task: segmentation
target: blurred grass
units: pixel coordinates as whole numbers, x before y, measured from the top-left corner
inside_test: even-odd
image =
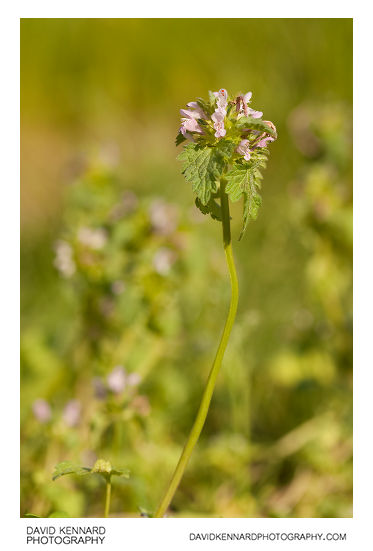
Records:
[[[253,90],[253,106],[275,123],[280,137],[273,145],[263,187],[263,204],[258,221],[251,225],[243,242],[235,244],[241,286],[238,319],[203,436],[174,504],[174,516],[351,516],[351,182],[352,20],[346,19],[115,19],[23,19],[21,23],[22,329],[22,513],[32,510],[45,516],[55,507],[76,516],[99,515],[100,486],[69,481],[50,483],[52,461],[82,457],[82,433],[90,451],[108,453],[130,465],[134,475],[130,485],[119,489],[112,511],[127,514],[140,505],[154,507],[170,475],[193,418],[225,314],[229,290],[220,245],[220,228],[216,222],[193,219],[191,191],[181,176],[174,141],[179,122],[179,109],[191,100],[223,86],[231,92]],[[105,326],[99,348],[84,352],[82,288],[61,280],[54,266],[54,243],[65,233],[70,240],[80,225],[105,223],[89,205],[91,193],[83,182],[99,175],[112,204],[120,200],[121,190],[131,189],[140,198],[139,216],[145,219],[151,202],[159,196],[178,206],[187,251],[164,289],[166,301],[152,317],[164,325],[156,331],[139,320],[135,328],[123,317],[124,344],[123,363],[135,372],[143,361],[151,363],[140,393],[151,401],[151,414],[125,422],[116,437],[120,452],[113,452],[111,430],[85,427],[63,428],[57,414],[69,398],[80,398],[89,373],[105,377],[112,367],[104,351],[117,343],[117,329]],[[129,219],[129,231],[138,235],[131,245],[144,252],[132,261],[146,270],[157,241],[139,234]],[[36,398],[46,398],[57,411],[47,432],[29,413]],[[149,273],[142,289],[153,312],[159,294]],[[103,291],[82,271],[86,287],[97,299]],[[239,235],[239,205],[233,208],[233,234]],[[148,342],[151,360],[141,359],[142,343]],[[89,368],[80,374],[81,357],[87,355]],[[162,308],[174,314],[166,324],[162,317]],[[100,413],[95,423],[105,425],[107,413]],[[81,189],[82,201],[72,197],[74,188]],[[137,276],[129,280],[133,290],[139,285]]]

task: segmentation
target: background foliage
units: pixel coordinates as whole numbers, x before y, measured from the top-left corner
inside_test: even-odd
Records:
[[[53,465],[66,459],[90,467],[102,456],[118,468],[130,468],[131,478],[114,480],[112,514],[119,516],[138,515],[138,507],[154,510],[168,481],[194,417],[227,309],[229,290],[219,223],[199,214],[175,156],[174,138],[179,124],[179,108],[210,90],[253,91],[253,106],[276,124],[279,138],[273,145],[262,188],[263,206],[241,242],[235,244],[241,290],[238,316],[204,432],[171,509],[170,516],[277,517],[348,517],[352,515],[351,375],[352,183],[351,109],[352,93],[352,19],[262,19],[101,20],[27,19],[21,21],[22,181],[21,513],[47,516],[57,510],[72,516],[101,516],[104,488],[98,476],[52,480]],[[239,238],[241,205],[233,204],[233,234]]]

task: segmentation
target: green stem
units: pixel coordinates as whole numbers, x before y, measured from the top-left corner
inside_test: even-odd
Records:
[[[220,192],[222,216],[223,238],[224,248],[229,271],[231,286],[231,300],[228,315],[217,351],[205,388],[196,418],[169,485],[159,506],[155,514],[155,518],[160,518],[164,516],[172,500],[181,480],[189,460],[203,428],[208,412],[216,381],[222,362],[224,354],[235,318],[237,310],[238,300],[238,282],[232,249],[231,239],[229,205],[228,197],[225,191],[225,184],[223,180],[220,185]]]
[[[108,518],[109,514],[110,505],[111,497],[111,478],[109,475],[106,479],[106,492],[105,505],[104,518]]]

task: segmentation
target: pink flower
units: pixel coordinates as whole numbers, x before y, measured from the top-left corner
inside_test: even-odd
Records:
[[[184,137],[188,137],[188,132],[192,132],[203,133],[203,132],[195,118],[182,118],[182,122],[181,126],[179,130],[183,135]]]
[[[198,103],[193,101],[188,103],[187,102],[187,106],[195,110],[195,111],[198,116],[197,118],[204,119],[208,118],[206,116],[206,115],[203,110],[198,104]]]
[[[182,116],[182,122],[181,126],[179,130],[183,135],[183,136],[188,138],[191,137],[187,132],[192,132],[203,133],[203,131],[198,124],[197,119],[201,119],[206,118],[206,115],[197,103],[198,102],[190,102],[186,105],[193,109],[181,109],[180,112]]]
[[[81,414],[81,403],[77,400],[73,399],[68,402],[65,407],[63,411],[63,420],[66,425],[70,427],[76,426],[79,422]]]
[[[266,135],[266,133],[263,133],[260,137],[259,142],[255,144],[255,147],[266,147],[267,143],[267,142],[271,142],[275,141],[275,138],[271,136]],[[267,125],[275,132],[276,132],[276,128],[274,124],[270,121],[262,121]]]
[[[214,129],[216,130],[215,135],[216,138],[224,137],[226,135],[226,131],[224,127],[224,123],[225,111],[218,109],[212,114],[211,119],[213,120],[214,124]]]
[[[250,116],[253,118],[261,118],[263,114],[262,112],[254,110],[247,105],[251,102],[252,92],[248,92],[243,96],[239,96],[237,99],[237,109],[239,113],[237,118],[241,118],[243,116]]]
[[[135,372],[131,372],[133,373],[128,374],[127,378],[127,382],[128,386],[138,386],[141,381],[141,375]]]
[[[218,110],[223,111],[225,115],[226,113],[226,109],[228,101],[227,102],[228,96],[228,94],[226,90],[222,88],[218,92],[214,92],[214,94],[217,99],[217,106]]]
[[[261,148],[266,147],[268,141],[269,143],[272,142],[275,140],[273,137],[272,137],[271,136],[267,136],[259,141],[255,146]]]
[[[123,367],[119,365],[112,370],[107,377],[107,383],[110,390],[115,394],[119,394],[125,389],[126,383],[126,372]]]
[[[32,406],[33,413],[35,417],[39,422],[43,423],[47,423],[51,418],[52,414],[51,409],[49,404],[46,400],[40,399],[36,399],[38,400],[35,400]]]
[[[245,160],[249,161],[251,156],[251,152],[249,148],[250,144],[249,140],[245,139],[243,139],[240,143],[236,150],[239,154],[243,155]]]
[[[248,111],[250,116],[253,118],[261,118],[263,116],[263,112],[258,111],[254,110],[249,107],[248,106]]]

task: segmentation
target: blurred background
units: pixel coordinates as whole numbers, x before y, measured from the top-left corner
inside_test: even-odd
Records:
[[[240,283],[239,311],[204,431],[168,515],[178,517],[352,517],[352,63],[352,19],[22,19],[21,24],[21,197],[22,201],[21,292],[21,515],[102,517],[104,486],[99,477],[67,477],[51,482],[54,464],[65,459],[90,467],[99,456],[131,471],[130,480],[113,480],[112,516],[137,516],[140,508],[153,512],[166,488],[194,418],[227,312],[230,292],[219,224],[196,211],[190,186],[183,180],[174,142],[180,122],[179,109],[196,98],[223,87],[231,93],[253,91],[252,107],[276,124],[279,138],[272,144],[262,190],[263,204],[257,222],[251,223],[243,240],[238,242],[241,204],[232,208],[234,244]]]

